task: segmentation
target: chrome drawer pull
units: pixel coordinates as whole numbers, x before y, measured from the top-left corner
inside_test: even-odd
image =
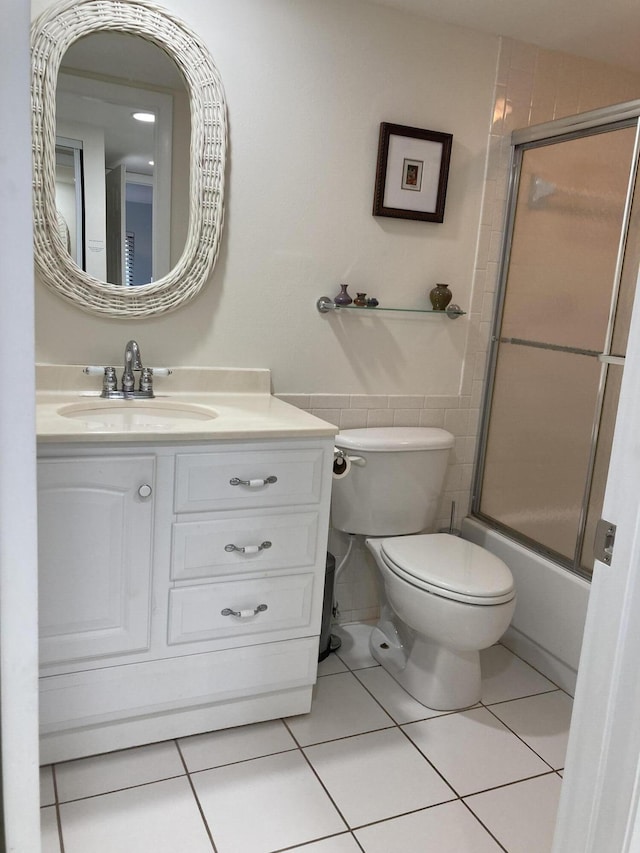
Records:
[[[240,618],[248,618],[256,615],[260,612],[266,611],[269,607],[265,604],[260,604],[254,609],[244,609],[237,611],[230,608],[225,608],[221,611],[221,615],[226,616],[234,616]]]
[[[233,552],[235,551],[247,554],[253,554],[265,549],[269,549],[272,545],[272,541],[265,541],[258,545],[238,546],[232,543],[225,545],[225,552]]]
[[[251,488],[257,488],[265,485],[277,483],[277,477],[272,475],[262,479],[253,479],[245,480],[235,477],[230,480],[230,485],[235,486],[241,485],[250,487]]]

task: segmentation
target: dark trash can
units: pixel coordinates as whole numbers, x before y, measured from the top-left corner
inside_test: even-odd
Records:
[[[333,651],[339,648],[341,644],[341,640],[336,636],[331,634],[331,623],[333,612],[334,582],[335,580],[335,558],[332,554],[327,553],[322,617],[319,648],[319,661],[323,660]]]

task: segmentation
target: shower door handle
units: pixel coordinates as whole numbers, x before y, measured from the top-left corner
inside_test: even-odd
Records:
[[[616,532],[616,525],[602,518],[597,522],[594,540],[594,558],[607,565],[611,564],[613,554]]]
[[[620,365],[624,366],[625,362],[625,356],[618,356],[602,353],[597,356],[599,362],[609,364]]]

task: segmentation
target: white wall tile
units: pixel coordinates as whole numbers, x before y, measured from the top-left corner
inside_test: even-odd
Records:
[[[339,425],[340,415],[340,409],[328,409],[318,408],[320,409],[311,408],[310,413],[317,417],[318,417],[325,421],[333,424],[337,427]]]
[[[388,398],[388,404],[390,408],[397,409],[422,409],[425,404],[425,397],[422,395],[390,395]]]
[[[456,396],[436,396],[428,395],[425,400],[425,408],[430,409],[435,409],[442,408],[447,409],[459,407],[459,398]]]
[[[444,428],[444,423],[445,409],[425,409],[420,411],[419,421],[419,425],[423,427],[431,427]]]
[[[372,428],[379,427],[385,427],[392,426],[394,421],[394,411],[389,409],[370,409],[368,413],[367,422],[367,426]]]
[[[367,422],[368,410],[363,408],[361,409],[353,409],[347,408],[341,410],[339,418],[339,425],[341,430],[362,428],[367,426]]]
[[[375,409],[388,408],[388,395],[351,395],[349,404],[351,408],[362,409]]]
[[[393,426],[408,427],[420,426],[420,410],[416,409],[393,409]]]
[[[276,394],[275,396],[285,402],[302,409],[306,409],[310,408],[310,395],[304,394]]]
[[[323,409],[336,410],[346,408],[349,406],[350,395],[332,394],[311,394],[309,397],[309,407],[313,409]]]

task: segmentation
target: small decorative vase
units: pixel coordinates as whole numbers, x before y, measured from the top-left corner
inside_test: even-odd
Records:
[[[358,293],[353,303],[355,306],[362,307],[366,307],[367,304],[366,293]]]
[[[441,283],[437,283],[434,288],[430,291],[429,296],[432,306],[434,310],[445,310],[453,297],[448,284]]]
[[[353,300],[347,291],[348,284],[340,284],[340,292],[334,299],[334,304],[339,305],[347,305],[351,304]]]
[[[379,302],[377,298],[373,297],[366,299],[366,307],[370,308],[374,308],[378,306]]]

